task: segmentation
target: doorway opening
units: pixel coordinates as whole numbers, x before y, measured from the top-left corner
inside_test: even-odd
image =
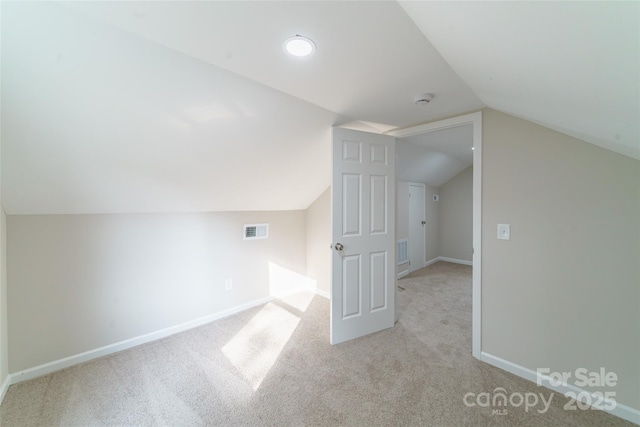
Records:
[[[408,215],[408,247],[409,273],[417,270],[423,268],[425,260],[425,250],[426,240],[425,227],[426,223],[425,210],[425,185],[420,183],[411,182],[408,186],[408,191],[409,201],[408,206],[409,210]]]
[[[425,245],[424,258],[411,271],[421,268],[440,260],[472,265],[472,352],[474,357],[480,358],[481,346],[481,190],[482,117],[480,112],[387,133],[397,138],[397,151],[398,217],[402,209],[402,183],[406,183],[408,192],[413,182],[424,184],[425,216],[421,221],[425,221],[424,232],[420,232],[416,224],[410,224],[406,227],[409,251],[409,259],[411,259],[412,240],[423,240]],[[471,179],[472,202],[448,208],[446,222],[452,214],[459,214],[461,210],[468,210],[471,214],[470,230],[459,232],[454,244],[447,243],[446,253],[441,251],[439,234],[438,202],[444,209],[444,203],[451,203],[448,196],[446,202],[441,199],[439,193],[450,181]],[[402,227],[398,225],[398,238],[402,238]],[[411,222],[416,222],[415,215],[406,217]],[[411,227],[415,228],[410,234]],[[410,204],[407,209],[410,213]],[[457,226],[453,230],[461,228]]]

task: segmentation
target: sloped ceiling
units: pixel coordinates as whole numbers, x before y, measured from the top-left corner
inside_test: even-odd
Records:
[[[350,123],[374,130],[402,127],[489,106],[536,122],[640,159],[638,123],[638,4],[602,6],[530,3],[341,2],[110,2],[2,2],[2,203],[8,214],[219,211],[304,209],[330,184],[330,126]],[[318,47],[315,56],[303,60],[287,57],[281,49],[285,37],[299,33],[313,38]],[[413,105],[413,96],[430,91],[436,96],[427,107]]]
[[[401,1],[401,5],[444,58],[482,101],[488,107],[541,124],[545,126],[628,156],[640,159],[640,2],[609,1],[455,2]]]
[[[407,137],[398,140],[396,152],[398,166],[396,176],[399,181],[426,183],[435,187],[439,187],[473,164],[473,128],[470,124],[454,127]]]

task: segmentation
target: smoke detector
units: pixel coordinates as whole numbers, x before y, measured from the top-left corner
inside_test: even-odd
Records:
[[[430,103],[434,96],[432,93],[426,93],[418,95],[414,99],[414,103],[417,105],[426,105]]]

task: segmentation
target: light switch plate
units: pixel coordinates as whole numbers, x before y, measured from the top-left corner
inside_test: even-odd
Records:
[[[497,238],[503,240],[510,240],[510,224],[498,224],[497,231]]]

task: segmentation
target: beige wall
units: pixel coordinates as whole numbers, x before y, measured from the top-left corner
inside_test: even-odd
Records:
[[[409,183],[407,182],[398,181],[397,186],[396,223],[397,221],[396,238],[397,240],[408,239],[409,206]]]
[[[439,194],[439,188],[433,187],[425,184],[425,199],[426,207],[425,211],[426,215],[425,236],[426,240],[425,253],[425,260],[428,261],[441,256],[441,234],[440,230],[441,226],[440,206],[440,202],[433,201],[433,195]]]
[[[9,373],[8,329],[7,314],[7,252],[6,215],[0,203],[0,387],[7,378]]]
[[[306,257],[307,269],[306,273],[308,277],[316,281],[317,289],[327,295],[330,293],[331,276],[331,253],[330,246],[332,242],[331,229],[331,187],[328,187],[309,207],[306,211]]]
[[[491,110],[484,110],[483,117],[482,351],[533,370],[540,368],[571,372],[580,367],[596,370],[602,367],[617,374],[620,379],[615,391],[618,402],[640,410],[640,162],[522,120]],[[511,224],[511,241],[496,240],[497,223]]]
[[[7,274],[6,263],[7,259],[6,252],[6,216],[2,206],[1,191],[0,189],[0,388],[8,376],[8,341],[7,318]],[[1,152],[1,131],[0,133],[0,154]],[[0,123],[2,115],[0,103]],[[0,1],[0,18],[2,6]]]
[[[440,256],[472,262],[473,232],[473,167],[469,167],[440,187],[440,200],[439,205],[440,223]]]
[[[274,273],[291,272],[304,275],[306,271],[306,228],[304,211],[284,212],[244,212],[175,214],[8,216],[8,278],[10,303],[9,310],[9,369],[12,373],[210,315],[270,295],[270,287],[285,282],[273,280]],[[243,223],[269,223],[269,238],[264,240],[243,241]],[[233,290],[225,291],[225,279],[233,279]]]

